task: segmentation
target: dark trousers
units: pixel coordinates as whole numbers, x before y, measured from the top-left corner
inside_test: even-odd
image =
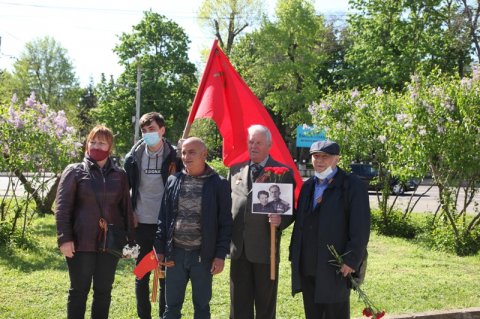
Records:
[[[135,290],[137,305],[137,313],[140,319],[152,319],[151,313],[150,292],[149,286],[150,278],[150,271],[141,280],[135,279]],[[140,251],[136,263],[138,264],[146,254],[148,254],[153,248],[154,239],[157,228],[157,224],[143,224],[139,223],[136,229],[136,242],[140,247]],[[159,314],[159,318],[162,318],[165,308],[165,282],[162,278],[160,281]]]
[[[170,259],[174,261],[175,265],[166,269],[166,309],[163,319],[180,319],[187,285],[189,280],[191,282],[192,292],[192,300],[194,308],[194,319],[210,319],[210,302],[212,295],[212,275],[210,271],[212,263],[211,260],[202,260],[200,256],[200,250],[187,250],[179,248],[175,248]]]
[[[349,300],[344,302],[334,303],[315,303],[314,299],[315,293],[315,277],[309,276],[302,276],[301,281],[303,300],[306,319],[350,319],[350,307]]]
[[[274,319],[276,316],[276,303],[278,283],[278,262],[276,266],[276,273],[277,275],[275,280],[270,279],[270,264],[253,263],[247,260],[244,251],[240,258],[231,260],[230,279],[230,289],[231,301],[230,318],[235,319]]]
[[[72,258],[66,258],[69,272],[70,284],[67,307],[67,315],[68,319],[84,319],[86,308],[86,303],[90,288],[93,281],[93,298],[91,312],[91,319],[107,319],[111,300],[111,291],[119,258],[107,253],[85,252],[76,252]]]

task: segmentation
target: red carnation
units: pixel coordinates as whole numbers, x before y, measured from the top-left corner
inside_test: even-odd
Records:
[[[373,313],[371,308],[367,308],[369,307],[365,308],[364,307],[362,314],[367,317],[371,317]]]
[[[376,315],[375,319],[379,319],[383,317],[385,315],[385,311],[383,311],[381,312],[376,314]]]

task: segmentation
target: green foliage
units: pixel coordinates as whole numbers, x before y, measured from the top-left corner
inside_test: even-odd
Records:
[[[67,51],[57,42],[52,38],[48,36],[27,43],[24,51],[14,65],[14,70],[13,74],[15,82],[16,93],[20,96],[28,96],[30,92],[35,91],[37,98],[42,102],[48,105],[55,110],[68,109],[70,114],[74,114],[76,105],[79,97],[77,93],[78,83],[74,71],[74,67],[68,56]]]
[[[210,119],[207,118],[197,119],[192,124],[189,136],[195,136],[200,138],[206,143],[208,150],[208,154],[209,158],[213,159],[218,158],[222,158],[222,138],[214,121]]]
[[[4,247],[8,249],[13,247],[25,249],[33,249],[37,244],[36,240],[32,236],[28,230],[24,232],[20,229],[15,229],[11,223],[6,221],[0,221],[0,247]]]
[[[452,254],[437,252],[400,238],[389,238],[372,233],[369,248],[368,268],[365,282],[362,287],[377,305],[386,311],[388,316],[407,315],[425,311],[459,309],[478,306],[480,295],[478,288],[480,260],[480,255],[468,257],[459,257]],[[33,230],[38,245],[31,249],[8,249],[0,248],[0,301],[0,317],[5,318],[40,319],[65,318],[69,279],[66,264],[57,247],[54,216],[47,216],[35,220]],[[304,313],[301,293],[292,298],[291,291],[290,266],[288,259],[288,247],[290,243],[291,226],[283,232],[281,245],[277,310],[277,318],[281,319],[304,318]],[[136,318],[133,269],[134,265],[133,260],[119,260],[112,295],[110,317],[117,319]],[[229,318],[229,276],[230,262],[227,258],[224,271],[213,278],[213,295],[211,303],[212,318],[218,319]],[[191,286],[188,285],[182,312],[183,318],[194,318],[193,307],[191,297]],[[364,306],[352,292],[351,299],[351,317],[360,317]],[[158,303],[152,303],[152,314],[158,313]],[[90,291],[87,307],[89,313],[92,297],[92,291]]]
[[[10,105],[0,105],[0,144],[2,145],[0,161],[0,170],[8,172],[49,172],[55,174],[59,174],[72,158],[77,158],[82,145],[76,140],[76,130],[69,126],[65,113],[61,111],[56,112],[49,109],[48,105],[39,103],[36,98],[34,93],[24,103],[17,106],[17,99],[15,95]]]
[[[270,21],[265,18],[259,29],[240,40],[233,51],[231,56],[232,62],[252,90],[273,114],[273,118],[284,137],[292,136],[295,128],[300,123],[311,123],[307,108],[311,101],[317,100],[331,83],[329,74],[336,56],[333,32],[332,28],[328,27],[322,15],[316,15],[312,1],[302,0],[286,1],[282,0],[277,3],[276,16]]]
[[[167,130],[166,137],[173,141],[178,140],[184,127],[188,113],[188,108],[192,103],[197,83],[195,76],[195,67],[188,59],[188,38],[183,29],[176,23],[159,14],[149,11],[144,13],[144,17],[138,24],[133,26],[131,33],[123,33],[120,37],[120,43],[116,45],[114,49],[125,69],[116,82],[112,79],[108,82],[104,77],[97,88],[98,106],[91,113],[95,121],[104,123],[114,131],[116,135],[117,151],[122,154],[127,152],[133,143],[134,129],[132,118],[136,113],[136,104],[135,100],[137,83],[137,65],[141,71],[141,87],[140,110],[141,114],[153,111],[160,112],[165,118]]]
[[[428,225],[418,239],[429,248],[439,251],[443,251],[451,253],[455,253],[460,256],[476,255],[480,250],[480,229],[475,229],[473,232],[463,228],[463,223],[457,223],[457,226],[460,231],[460,235],[458,238],[453,231],[452,233],[451,225],[444,219],[438,219],[430,218]]]
[[[376,230],[378,233],[386,236],[397,237],[408,239],[413,239],[422,232],[423,223],[416,223],[410,218],[406,218],[402,212],[398,210],[394,210],[390,213],[389,218],[385,220],[382,215],[380,210],[372,210],[371,218],[372,224],[372,229]]]
[[[396,0],[352,0],[350,3],[353,13],[348,17],[349,35],[352,45],[347,52],[345,59],[347,67],[343,71],[349,80],[347,84],[351,87],[379,86],[385,89],[401,90],[412,73],[422,73],[427,74],[436,68],[440,68],[445,73],[463,75],[466,67],[471,61],[470,53],[471,43],[466,17],[457,2],[446,0],[420,1]]]
[[[59,176],[67,164],[79,157],[82,145],[76,139],[76,131],[68,125],[67,119],[63,111],[54,112],[45,104],[40,104],[33,93],[23,104],[17,105],[17,99],[15,95],[9,106],[5,104],[0,105],[0,171],[8,173],[8,182],[6,194],[1,194],[0,200],[1,216],[0,220],[10,222],[11,228],[7,236],[20,244],[15,238],[17,229],[21,229],[21,238],[25,238],[26,230],[29,223],[35,212],[31,212],[34,206],[39,214],[51,213]]]
[[[382,189],[379,205],[382,215],[383,231],[390,232],[389,225],[396,222],[393,206],[388,207],[388,198],[390,194],[388,183],[391,174],[405,180],[410,177],[420,178],[431,171],[435,183],[439,188],[441,213],[445,215],[459,247],[463,244],[465,236],[461,230],[472,235],[480,226],[479,217],[472,220],[465,218],[467,205],[473,202],[480,176],[480,155],[474,145],[480,145],[480,82],[477,69],[474,69],[472,77],[460,79],[435,72],[428,76],[414,76],[404,92],[384,92],[381,88],[336,92],[329,94],[321,102],[312,104],[310,108],[314,124],[325,130],[328,138],[335,140],[342,145],[342,166],[346,168],[351,161],[371,161],[379,169],[379,184],[386,186]],[[468,200],[462,203],[457,203],[457,195],[460,190],[464,191]],[[462,224],[461,229],[457,227],[457,222]]]
[[[213,158],[212,160],[208,161],[208,163],[219,175],[224,177],[227,178],[229,172],[229,168],[227,167],[223,164],[223,160],[220,158]]]

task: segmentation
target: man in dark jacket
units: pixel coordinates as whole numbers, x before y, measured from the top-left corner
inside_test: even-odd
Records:
[[[153,249],[153,243],[155,235],[160,205],[164,190],[164,186],[169,175],[175,173],[178,169],[176,151],[172,146],[163,136],[165,132],[165,122],[163,116],[156,112],[151,112],[143,115],[140,119],[140,128],[142,132],[142,139],[132,147],[131,151],[126,155],[124,167],[128,175],[135,220],[137,242],[140,247],[140,252],[137,261],[137,265],[143,257]],[[137,302],[137,313],[140,319],[151,319],[151,305],[149,295],[149,286],[150,272],[141,279],[135,279],[135,290]],[[161,318],[165,309],[164,281],[160,280],[159,314]]]
[[[322,141],[313,143],[310,149],[315,175],[304,183],[300,192],[295,223],[290,244],[290,258],[292,265],[292,294],[302,292],[306,318],[341,319],[350,319],[349,301],[350,288],[347,276],[357,271],[365,255],[370,231],[370,213],[368,193],[363,183],[353,175],[348,175],[338,167],[340,149],[337,143],[330,141]],[[326,245],[333,245],[336,251],[343,256],[343,263],[339,269],[328,262],[333,258]]]
[[[234,165],[230,170],[229,179],[232,190],[232,200],[233,230],[230,248],[231,263],[230,276],[231,307],[230,318],[237,319],[247,319],[251,318],[266,319],[276,319],[276,306],[278,282],[278,275],[271,281],[270,276],[270,239],[271,225],[277,227],[276,236],[276,273],[278,274],[279,252],[282,230],[289,226],[293,220],[292,215],[274,214],[252,214],[252,183],[262,182],[267,183],[287,183],[294,184],[293,171],[289,168],[277,181],[264,172],[266,168],[287,166],[274,160],[269,154],[273,142],[270,132],[267,127],[260,125],[253,125],[248,128],[248,143],[249,161]]]
[[[230,188],[227,181],[206,164],[207,148],[200,138],[190,137],[183,142],[181,151],[184,170],[168,178],[161,206],[157,232],[154,245],[157,256],[159,262],[167,261],[173,261],[174,266],[167,267],[165,279],[166,297],[166,309],[163,319],[180,318],[187,284],[191,280],[194,309],[194,317],[199,319],[204,318],[210,318],[210,308],[209,303],[212,296],[212,276],[218,274],[223,271],[225,258],[228,252],[232,228],[232,222]]]

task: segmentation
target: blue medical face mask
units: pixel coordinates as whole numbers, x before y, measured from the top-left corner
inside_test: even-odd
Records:
[[[327,178],[333,171],[333,170],[329,165],[324,171],[320,172],[315,172],[315,176],[321,180],[323,180]]]
[[[147,145],[151,147],[157,145],[160,141],[160,139],[159,132],[148,132],[142,134],[144,140]]]

